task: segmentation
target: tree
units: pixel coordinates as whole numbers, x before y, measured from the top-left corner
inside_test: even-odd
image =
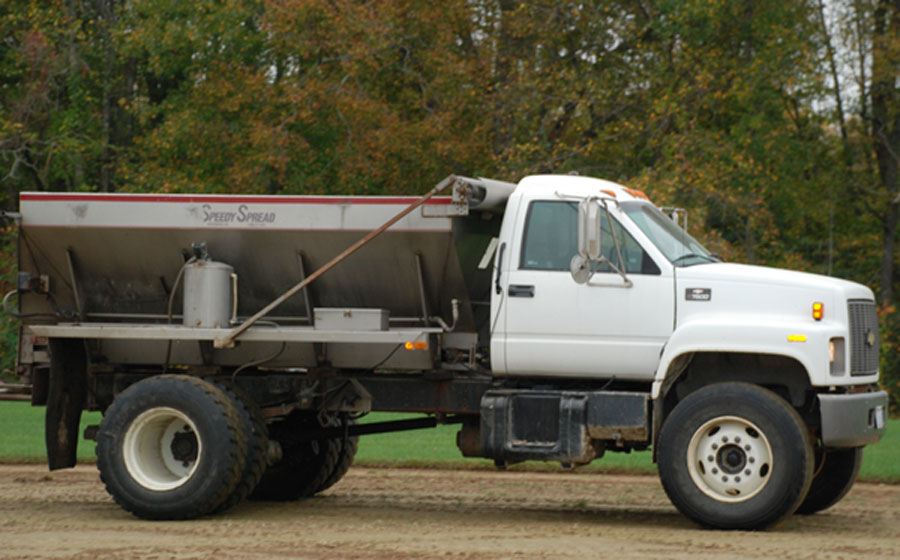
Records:
[[[0,90],[0,160],[7,166],[3,178],[7,207],[20,190],[43,190],[112,189],[116,143],[121,143],[129,137],[128,124],[114,100],[116,94],[128,86],[120,79],[110,30],[120,5],[117,0],[39,2],[32,0],[11,0],[0,7],[0,30],[5,38],[5,48],[0,55],[0,73],[3,86]]]
[[[891,391],[894,407],[900,403],[900,361],[896,357],[900,348],[900,320],[894,306],[895,294],[898,225],[900,221],[900,88],[900,2],[893,0],[855,0],[850,3],[831,6],[820,5],[822,33],[834,47],[840,66],[847,69],[849,77],[833,70],[831,90],[838,111],[836,119],[842,133],[838,161],[843,176],[852,189],[847,204],[859,210],[853,227],[863,241],[854,248],[879,245],[879,252],[865,251],[869,258],[859,260],[859,268],[867,273],[866,279],[877,286],[882,316],[882,369],[884,385]]]
[[[232,2],[220,9],[188,7],[181,2],[159,0],[129,14],[124,24],[128,32],[123,49],[137,59],[149,102],[132,110],[148,129],[137,141],[122,171],[128,188],[144,190],[202,190],[281,193],[355,192],[360,193],[420,191],[451,171],[476,170],[486,162],[484,125],[481,121],[482,93],[477,60],[463,54],[459,32],[469,26],[467,6],[464,2],[436,5],[420,1],[367,5],[346,1]]]
[[[422,192],[451,171],[514,180],[531,173],[581,173],[612,179],[645,189],[658,203],[689,208],[693,233],[728,259],[843,275],[876,286],[884,312],[885,349],[900,348],[900,319],[893,310],[897,229],[900,225],[900,88],[896,85],[900,59],[900,0],[853,0],[849,2],[758,0],[590,0],[581,2],[489,0],[361,2],[354,0],[8,0],[0,5],[0,156],[3,208],[13,209],[21,190],[59,190],[366,194]],[[900,363],[885,368],[900,381]]]

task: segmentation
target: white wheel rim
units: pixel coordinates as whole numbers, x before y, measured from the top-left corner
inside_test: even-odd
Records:
[[[770,479],[773,467],[773,456],[769,442],[762,431],[754,424],[743,418],[732,416],[723,416],[708,421],[696,431],[690,441],[687,452],[687,467],[694,484],[706,495],[720,502],[736,503],[748,500],[761,492]]]
[[[200,461],[202,454],[202,441],[197,435],[197,430],[193,421],[180,411],[165,406],[148,410],[139,415],[130,425],[124,437],[123,448],[123,459],[127,471],[136,482],[145,488],[156,491],[165,491],[174,489],[182,485],[192,477]]]

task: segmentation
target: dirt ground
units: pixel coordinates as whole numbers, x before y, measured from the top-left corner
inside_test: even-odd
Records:
[[[102,486],[93,465],[49,473],[43,465],[0,465],[0,558],[149,559],[350,558],[375,559],[616,558],[812,558],[818,559],[900,558],[900,486],[860,484],[835,508],[813,516],[788,518],[781,526],[763,533],[706,531],[698,529],[671,506],[656,478],[589,474],[561,474],[354,468],[336,487],[313,499],[285,504],[246,502],[219,516],[184,522],[149,522],[136,519],[115,505]]]

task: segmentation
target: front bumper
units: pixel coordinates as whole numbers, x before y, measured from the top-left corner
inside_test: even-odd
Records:
[[[877,442],[885,434],[888,405],[888,397],[885,391],[848,394],[818,394],[821,420],[821,436],[823,445],[827,447],[859,447]]]

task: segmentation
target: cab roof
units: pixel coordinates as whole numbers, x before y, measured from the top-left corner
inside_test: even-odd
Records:
[[[569,175],[534,175],[523,178],[519,183],[519,188],[532,193],[538,193],[553,196],[557,194],[584,198],[590,196],[604,196],[614,198],[619,201],[641,200],[649,201],[647,195],[640,190],[632,189],[610,181],[588,177]]]

